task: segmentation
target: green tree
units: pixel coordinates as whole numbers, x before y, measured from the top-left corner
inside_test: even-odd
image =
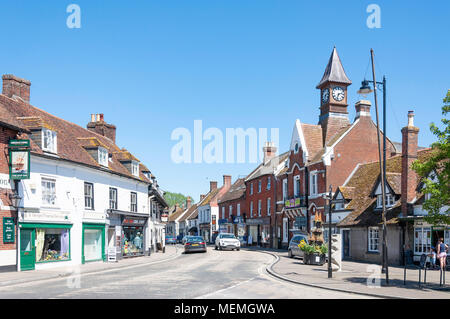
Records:
[[[181,206],[185,204],[186,202],[187,196],[184,195],[180,193],[174,193],[166,191],[164,195],[164,197],[170,208],[176,204],[178,204]]]
[[[450,120],[447,115],[450,113],[450,91],[449,89],[446,96],[443,100],[444,104],[442,108],[442,114],[444,117],[441,121],[443,125],[443,129],[438,128],[434,123],[430,123],[430,130],[437,138],[436,142],[432,144],[432,153],[430,157],[423,161],[415,161],[412,167],[423,179],[424,183],[423,194],[430,194],[429,199],[424,201],[423,208],[428,211],[428,216],[424,217],[426,221],[434,225],[441,224],[450,224],[450,208],[442,213],[441,211],[444,206],[450,207]],[[429,177],[430,173],[435,173],[436,179],[434,183]]]

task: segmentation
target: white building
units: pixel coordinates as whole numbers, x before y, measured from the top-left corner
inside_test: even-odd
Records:
[[[102,114],[92,115],[86,129],[56,117],[30,105],[21,98],[23,91],[17,90],[19,95],[1,96],[0,103],[7,104],[7,110],[31,132],[21,137],[31,141],[31,170],[30,179],[22,180],[19,185],[19,194],[22,198],[18,213],[18,270],[39,269],[63,265],[74,265],[92,261],[105,261],[108,255],[119,259],[125,257],[147,255],[157,247],[164,248],[164,225],[160,220],[162,212],[166,205],[161,192],[153,175],[138,159],[125,149],[120,149],[115,143],[115,126],[105,122]],[[21,84],[21,79],[10,77],[7,84],[13,86]]]

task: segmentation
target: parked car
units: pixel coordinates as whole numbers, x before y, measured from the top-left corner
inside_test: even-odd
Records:
[[[166,236],[165,240],[166,244],[176,244],[176,237],[168,236]]]
[[[207,248],[205,240],[200,236],[186,236],[186,241],[184,245],[184,251],[185,253],[198,251],[203,252],[207,252]]]
[[[226,249],[230,249],[234,250],[235,249],[239,251],[240,249],[240,243],[239,239],[236,238],[234,234],[228,233],[222,233],[217,236],[217,237],[215,241],[215,249],[221,249],[219,250]]]
[[[295,256],[303,258],[303,251],[298,247],[299,243],[303,240],[306,242],[308,242],[307,236],[302,234],[296,234],[298,235],[294,235],[291,240],[288,247],[288,255],[290,258],[294,258]]]
[[[182,238],[181,242],[184,246],[186,242],[189,237],[197,237],[195,236],[190,235],[186,235]]]

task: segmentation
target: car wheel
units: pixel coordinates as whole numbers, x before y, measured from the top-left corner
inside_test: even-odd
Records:
[[[215,246],[215,250],[218,250],[218,248],[219,247]]]
[[[240,248],[235,249],[238,251],[240,251]]]
[[[289,248],[288,252],[288,256],[289,258],[293,258],[293,255],[291,250]]]
[[[221,250],[223,250],[222,246],[219,245],[219,250],[223,251]]]

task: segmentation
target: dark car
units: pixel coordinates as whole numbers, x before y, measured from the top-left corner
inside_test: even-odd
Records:
[[[176,244],[176,237],[166,236],[166,239],[165,237],[166,244]]]
[[[185,253],[198,251],[199,252],[207,252],[207,249],[205,240],[200,236],[190,236],[186,238],[186,241],[184,245],[184,251]]]

